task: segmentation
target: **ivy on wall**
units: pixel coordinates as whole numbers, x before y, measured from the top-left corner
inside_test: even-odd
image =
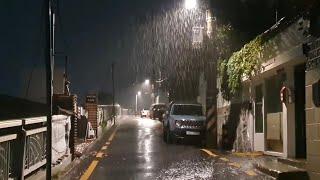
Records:
[[[261,55],[263,51],[264,47],[264,41],[261,35],[250,41],[250,42],[242,47],[242,49],[238,51],[233,53],[229,59],[221,60],[219,67],[219,72],[221,79],[221,89],[223,97],[227,100],[229,100],[240,92],[241,88],[241,83],[243,78],[249,78],[256,74],[260,70],[262,62],[261,59]]]

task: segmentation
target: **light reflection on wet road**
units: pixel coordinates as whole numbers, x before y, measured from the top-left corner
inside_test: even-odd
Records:
[[[113,140],[104,152],[104,156],[100,159],[90,178],[95,180],[102,179],[187,179],[247,179],[270,179],[260,173],[255,176],[250,176],[246,174],[238,168],[231,166],[217,157],[213,158],[200,151],[199,147],[193,145],[189,143],[177,144],[168,145],[162,141],[162,125],[159,121],[146,118],[137,118],[130,116],[121,121]]]

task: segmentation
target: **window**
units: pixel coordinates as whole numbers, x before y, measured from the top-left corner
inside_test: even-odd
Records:
[[[173,109],[173,113],[171,114],[176,115],[188,115],[197,116],[201,116],[203,115],[202,111],[202,107],[199,105],[174,105]]]

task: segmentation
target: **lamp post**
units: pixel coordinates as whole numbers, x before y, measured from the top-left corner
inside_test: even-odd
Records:
[[[136,95],[136,102],[135,106],[136,114],[138,111],[138,96],[142,95],[141,94],[141,91],[138,91]]]
[[[149,85],[150,84],[150,80],[148,79],[145,80],[145,85]]]

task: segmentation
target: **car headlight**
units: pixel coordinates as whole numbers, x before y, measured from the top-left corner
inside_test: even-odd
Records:
[[[180,127],[182,124],[181,120],[176,120],[175,123],[176,127]]]

